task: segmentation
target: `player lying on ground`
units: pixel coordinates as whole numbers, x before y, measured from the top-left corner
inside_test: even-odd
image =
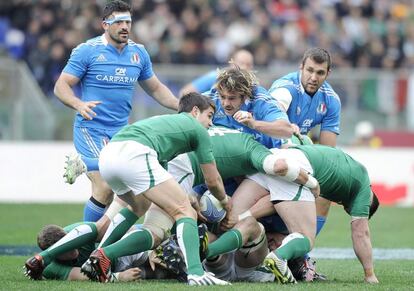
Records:
[[[95,241],[87,241],[82,246],[65,252],[59,255],[53,256],[53,259],[49,260],[47,265],[36,274],[32,273],[32,269],[28,269],[27,265],[30,264],[30,259],[26,265],[26,271],[28,277],[38,280],[42,279],[59,280],[78,281],[89,280],[89,278],[81,272],[81,265],[88,259],[90,254],[95,250]],[[120,281],[124,282],[133,281],[140,279],[151,279],[174,278],[174,274],[169,271],[157,262],[160,262],[155,255],[150,252],[143,252],[119,258],[114,265],[114,269],[109,280],[111,282],[115,282]],[[58,247],[56,243],[73,230],[76,232],[85,230],[85,223],[75,223],[67,226],[63,228],[56,225],[48,225],[42,228],[37,237],[38,246],[43,250],[53,251],[53,246]]]

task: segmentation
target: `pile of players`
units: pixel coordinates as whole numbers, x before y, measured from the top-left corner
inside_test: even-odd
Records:
[[[179,100],[154,75],[148,55],[144,48],[128,39],[131,26],[130,7],[121,1],[112,1],[104,10],[103,25],[105,34],[75,48],[55,87],[55,92],[60,100],[77,111],[74,129],[74,141],[78,154],[68,157],[65,174],[66,182],[73,183],[80,174],[87,173],[92,183],[93,194],[85,208],[85,222],[62,228],[55,226],[46,226],[38,236],[39,246],[43,251],[25,261],[26,275],[33,279],[93,280],[103,282],[126,281],[141,279],[177,278],[191,285],[227,285],[231,281],[295,283],[299,280],[308,281],[326,278],[316,273],[313,262],[307,255],[313,247],[317,235],[325,223],[331,201],[342,204],[351,217],[352,240],[355,252],[363,267],[365,282],[378,283],[373,267],[368,221],[378,207],[378,200],[372,191],[366,168],[335,146],[339,128],[340,100],[327,82],[331,61],[328,52],[320,48],[311,48],[305,52],[300,69],[275,81],[269,91],[260,86],[254,74],[252,56],[245,50],[236,52],[228,67],[216,72],[208,91],[200,94],[194,84]],[[138,81],[148,93],[163,105],[178,110],[178,114],[157,116],[127,125],[134,83]],[[219,223],[205,227],[196,223],[206,220],[199,211],[198,193],[204,186],[214,195],[226,211],[226,217]],[[305,135],[316,125],[320,125],[319,145],[310,144]],[[82,81],[83,97],[76,97],[71,87]],[[295,143],[282,146],[282,140],[291,140],[297,138]],[[145,217],[142,225],[134,225],[140,217]],[[119,63],[109,62],[116,56]]]

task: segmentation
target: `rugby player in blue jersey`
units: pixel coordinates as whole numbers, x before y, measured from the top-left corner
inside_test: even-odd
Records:
[[[135,85],[137,81],[147,93],[164,106],[176,110],[178,106],[178,100],[165,85],[161,83],[152,70],[152,65],[149,55],[143,45],[128,40],[131,28],[131,9],[129,5],[122,1],[115,0],[108,3],[103,12],[102,26],[105,31],[103,35],[91,39],[77,46],[73,51],[68,62],[56,83],[54,92],[60,101],[77,112],[74,123],[74,143],[77,153],[68,157],[64,176],[67,183],[72,184],[80,174],[86,172],[92,183],[92,196],[85,206],[84,215],[84,221],[96,221],[103,215],[106,205],[111,202],[113,195],[112,191],[101,177],[98,171],[98,160],[101,150],[117,131],[127,124]],[[76,96],[72,88],[80,82],[82,87],[82,96]]]
[[[298,125],[300,129],[301,134],[306,134],[315,126],[320,125],[320,133],[319,140],[320,144],[331,146],[336,146],[337,135],[339,135],[341,103],[338,96],[326,80],[330,72],[331,60],[329,53],[325,50],[321,48],[310,48],[304,54],[299,71],[288,74],[279,79],[274,81],[269,91],[270,95],[275,98],[288,115],[290,122]]]
[[[266,90],[258,84],[256,77],[252,71],[245,70],[235,65],[226,68],[220,71],[213,89],[205,93],[212,98],[215,103],[217,109],[213,121],[214,125],[219,125],[239,130],[254,135],[256,140],[269,148],[280,147],[280,138],[289,138],[295,133],[299,133],[299,128],[295,125],[290,123],[285,112],[279,108],[276,100],[270,96]]]
[[[324,48],[309,48],[303,56],[299,71],[288,74],[279,79],[274,81],[269,91],[270,95],[275,98],[288,115],[290,122],[299,126],[301,134],[306,134],[315,126],[320,125],[319,144],[335,147],[337,142],[337,136],[340,132],[340,121],[341,103],[338,96],[326,80],[330,72],[331,63],[331,59],[329,54]],[[330,201],[320,197],[316,199],[319,228],[324,224],[329,211]]]
[[[191,82],[185,85],[180,91],[179,96],[182,96],[188,93],[193,92],[203,93],[210,90],[212,88],[216,81],[218,73],[218,70],[213,70],[197,78]],[[252,70],[254,66],[254,61],[253,56],[248,50],[242,49],[234,52],[234,53],[230,59],[229,63],[234,64],[245,70]]]

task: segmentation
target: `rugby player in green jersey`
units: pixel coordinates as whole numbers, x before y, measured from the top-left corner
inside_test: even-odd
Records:
[[[125,226],[130,227],[142,213],[143,207],[149,201],[157,205],[171,216],[176,221],[177,229],[177,235],[180,247],[183,252],[188,270],[188,285],[225,285],[229,283],[218,279],[203,270],[199,256],[199,247],[196,214],[186,194],[175,180],[163,167],[176,156],[183,153],[194,151],[200,161],[206,184],[209,189],[228,211],[227,198],[222,181],[215,164],[210,138],[206,129],[211,126],[215,108],[214,104],[206,97],[197,93],[191,93],[182,97],[179,104],[179,114],[157,116],[126,126],[118,132],[101,152],[99,163],[100,172],[105,181],[109,184],[114,193],[131,207],[132,211],[121,211],[114,219],[104,236],[100,246],[106,246],[118,240],[121,234],[125,234]],[[94,252],[81,269],[93,277],[93,270],[97,272],[100,281],[107,281],[107,277],[110,272],[110,250],[106,254],[101,248]],[[134,253],[153,248],[151,233],[144,228],[142,232],[146,234],[146,240],[137,245],[142,249],[136,249]],[[137,235],[133,233],[129,236]]]
[[[185,260],[188,270],[188,284],[193,285],[200,285],[229,284],[217,279],[203,270],[199,256],[199,249],[198,232],[196,222],[196,213],[192,207],[186,194],[175,180],[162,166],[179,154],[194,151],[200,161],[206,184],[225,209],[230,213],[228,201],[221,178],[217,170],[212,152],[212,145],[206,129],[211,125],[215,107],[213,103],[206,97],[197,93],[191,93],[181,98],[179,106],[179,114],[153,117],[124,127],[103,150],[100,157],[100,170],[103,177],[120,199],[129,204],[129,208],[125,208],[115,215],[99,246],[104,247],[120,239],[139,217],[143,215],[152,202],[160,207],[170,215],[176,222],[180,247],[185,255]],[[83,272],[93,279],[101,281],[108,281],[110,274],[111,261],[101,249],[97,249],[82,267]],[[33,274],[39,274],[44,266],[43,257],[35,256],[26,261],[26,268]],[[139,249],[135,249],[133,254],[153,248],[152,234],[146,228],[138,232],[145,235],[145,244],[140,240]],[[138,233],[132,233],[127,237],[134,237]]]
[[[372,250],[368,220],[377,210],[379,203],[377,197],[371,190],[369,176],[364,166],[339,149],[321,145],[296,146],[288,149],[274,149],[275,154],[286,161],[286,171],[294,171],[298,164],[311,166],[308,170],[319,182],[321,198],[341,204],[351,217],[351,231],[354,251],[363,267],[365,275],[365,281],[369,283],[378,283],[373,267]],[[263,176],[259,174],[248,177],[238,189],[233,197],[239,201],[245,201],[242,197],[259,200],[254,206],[245,204],[245,209],[249,209],[249,214],[257,218],[272,214],[276,212],[280,215],[287,226],[290,233],[283,241],[282,245],[267,258],[275,273],[284,275],[290,272],[283,264],[286,260],[301,256],[308,252],[312,248],[310,243],[299,246],[300,252],[293,245],[299,241],[294,235],[294,231],[300,234],[315,233],[313,228],[306,227],[307,223],[306,212],[290,209],[289,203],[293,205],[291,199],[278,195],[284,192],[286,188],[279,186],[284,182],[276,177]],[[304,188],[297,184],[297,197],[302,198]],[[268,191],[270,191],[270,202],[268,196]],[[234,210],[235,214],[241,210]],[[254,194],[254,198],[250,197]]]
[[[119,258],[114,265],[114,272],[112,273],[109,282],[115,282],[120,281],[124,282],[133,281],[140,279],[150,279],[173,278],[173,274],[169,272],[165,269],[158,266],[154,256],[147,252],[143,252],[132,255]],[[81,272],[81,265],[88,259],[90,255],[95,249],[95,241],[90,241],[85,243],[80,247],[76,248],[54,257],[42,271],[41,277],[45,279],[56,280],[81,281],[90,279]],[[42,228],[37,237],[38,246],[43,250],[48,249],[53,250],[52,245],[70,232],[75,229],[81,232],[83,223],[74,223],[63,228],[56,225],[47,225]],[[137,231],[134,227],[131,231]],[[153,269],[152,265],[158,267]]]

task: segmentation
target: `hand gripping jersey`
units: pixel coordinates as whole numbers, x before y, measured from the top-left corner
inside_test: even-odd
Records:
[[[278,106],[277,102],[266,91],[263,87],[259,86],[253,89],[253,96],[250,100],[246,99],[240,110],[249,112],[253,115],[253,119],[270,122],[281,119],[288,120],[287,116]],[[221,105],[220,96],[216,89],[212,89],[204,94],[208,95],[214,101],[217,109],[213,119],[213,123],[218,126],[222,126],[234,129],[253,135],[256,140],[268,148],[280,147],[281,143],[281,139],[273,138],[260,132],[250,128],[234,120],[233,116],[228,116]]]

